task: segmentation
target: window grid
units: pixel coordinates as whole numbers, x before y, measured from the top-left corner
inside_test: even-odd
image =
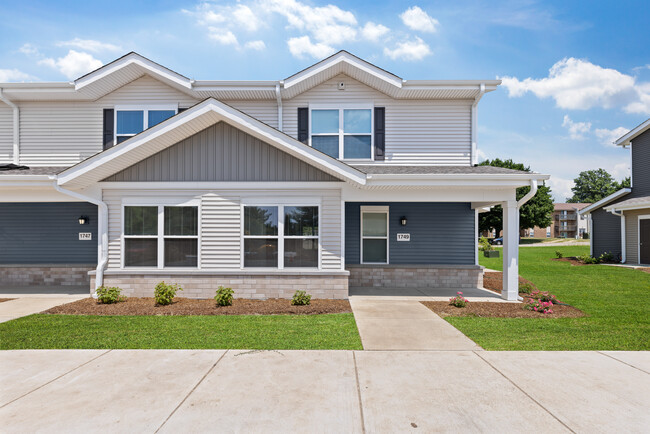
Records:
[[[309,126],[310,130],[309,143],[313,148],[312,137],[339,137],[338,150],[338,159],[345,160],[374,160],[374,137],[373,133],[374,127],[374,118],[372,108],[351,106],[352,107],[336,108],[315,107],[310,109],[310,117]],[[339,127],[337,133],[311,133],[313,125],[313,122],[311,118],[312,112],[320,110],[338,110],[338,123]],[[344,114],[345,110],[368,110],[370,113],[370,133],[346,133],[344,130]],[[371,138],[370,155],[368,158],[345,158],[345,136],[367,136]]]
[[[175,116],[178,112],[178,107],[170,106],[125,106],[115,106],[114,127],[114,145],[126,140],[149,128],[149,111],[173,111]],[[118,133],[118,112],[143,112],[143,121],[142,130],[137,133]]]

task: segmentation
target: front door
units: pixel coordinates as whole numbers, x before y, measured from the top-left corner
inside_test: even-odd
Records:
[[[650,264],[650,219],[640,219],[639,222],[640,227],[639,234],[640,263],[645,264]]]

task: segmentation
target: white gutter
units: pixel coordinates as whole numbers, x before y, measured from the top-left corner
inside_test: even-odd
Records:
[[[626,220],[623,211],[618,212],[614,209],[608,210],[610,213],[621,218],[621,262],[624,263],[626,262],[626,227],[625,229],[626,224]]]
[[[59,186],[57,181],[55,179],[54,187],[57,191],[63,194],[94,204],[98,206],[98,264],[96,269],[95,290],[103,285],[103,276],[108,260],[108,209],[106,204],[102,201],[98,199],[65,189]],[[92,295],[95,299],[97,296],[96,291]]]
[[[20,148],[19,143],[20,139],[19,128],[19,120],[20,116],[19,111],[19,107],[5,96],[3,93],[3,89],[0,87],[0,100],[4,101],[8,105],[13,108],[13,164],[20,164]]]
[[[480,83],[480,89],[479,94],[475,97],[474,101],[471,107],[471,164],[473,165],[478,164],[477,145],[477,107],[478,103],[482,97],[485,93],[485,83]]]
[[[275,89],[278,108],[278,127],[279,131],[283,131],[283,111],[282,98],[280,88],[280,84],[276,84]]]
[[[530,184],[531,188],[529,192],[518,201],[517,202],[517,209],[519,209],[527,202],[537,193],[538,187],[538,180],[534,179],[530,179]]]

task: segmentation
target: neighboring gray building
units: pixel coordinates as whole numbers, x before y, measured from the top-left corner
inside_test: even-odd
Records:
[[[649,119],[616,141],[616,145],[624,147],[630,146],[632,163],[631,188],[624,188],[582,210],[580,214],[589,216],[592,238],[592,256],[598,256],[606,252],[612,253],[624,263],[633,264],[650,264],[650,119]]]

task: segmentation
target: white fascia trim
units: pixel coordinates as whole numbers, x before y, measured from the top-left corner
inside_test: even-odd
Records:
[[[137,135],[132,138],[101,153],[89,158],[58,175],[59,185],[65,184],[82,175],[99,167],[114,158],[128,153],[154,139],[204,114],[213,111],[225,120],[234,122],[236,127],[264,141],[268,141],[279,145],[279,148],[299,159],[307,161],[317,167],[334,172],[352,182],[363,185],[366,183],[366,177],[364,173],[299,142],[279,131],[233,108],[214,99],[211,98]]]
[[[398,88],[402,88],[403,80],[390,73],[358,59],[345,52],[341,52],[324,61],[309,68],[283,81],[284,88],[288,89],[298,84],[303,81],[308,79],[342,62],[349,64],[349,65]]]
[[[624,147],[630,144],[633,139],[647,130],[650,129],[650,118],[644,122],[630,131],[626,134],[614,142],[615,145]]]
[[[307,190],[311,192],[318,190],[340,190],[343,182],[253,182],[111,182],[104,181],[96,183],[104,190],[142,190],[187,191],[218,190],[222,191],[227,190],[231,191],[236,190],[266,191],[271,190]]]
[[[172,82],[180,86],[188,89],[192,89],[192,80],[191,80],[134,53],[132,53],[100,69],[74,81],[75,90],[79,90],[97,81],[105,78],[111,74],[129,65],[134,64],[138,65],[155,75]]]
[[[604,208],[607,211],[613,213],[619,211],[627,211],[632,210],[645,209],[650,208],[650,201],[646,202],[641,202],[629,205],[623,206],[619,206],[615,204]]]
[[[591,205],[584,208],[577,213],[583,215],[589,214],[592,211],[597,209],[601,207],[622,196],[631,192],[631,188],[624,188],[610,195]]]

